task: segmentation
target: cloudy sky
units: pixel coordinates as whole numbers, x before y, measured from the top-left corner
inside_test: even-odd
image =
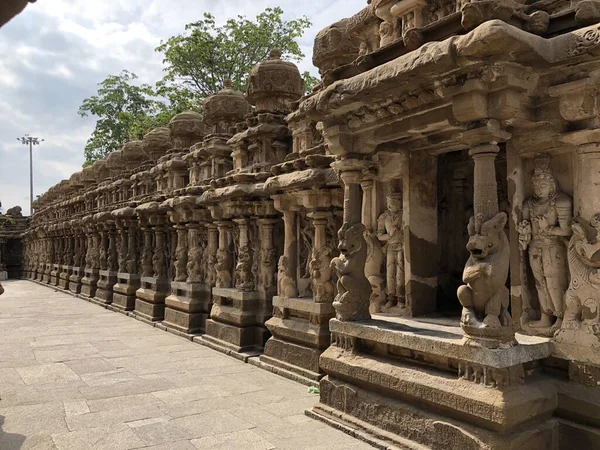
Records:
[[[25,213],[29,214],[29,165],[28,148],[15,139],[27,133],[44,138],[45,142],[34,150],[34,196],[42,193],[50,187],[80,169],[83,162],[83,149],[95,123],[93,118],[80,118],[76,113],[83,99],[96,93],[98,83],[107,76],[126,69],[136,73],[142,82],[152,83],[161,78],[161,56],[153,51],[161,41],[184,31],[185,24],[201,18],[205,11],[212,12],[220,23],[239,14],[253,17],[269,6],[281,6],[289,20],[306,14],[314,24],[300,42],[306,58],[300,65],[301,71],[314,69],[311,63],[312,45],[315,34],[329,24],[357,12],[366,5],[367,0],[334,0],[327,2],[312,0],[38,0],[0,30],[0,199],[4,210],[17,204],[21,205]]]

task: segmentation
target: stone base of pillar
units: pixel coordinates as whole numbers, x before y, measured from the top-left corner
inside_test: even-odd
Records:
[[[97,283],[99,278],[99,270],[95,269],[85,269],[85,275],[81,281],[82,285],[81,290],[81,295],[86,296],[84,297],[94,298],[96,294],[97,287]]]
[[[169,283],[166,278],[146,277],[141,277],[141,288],[137,290],[135,304],[135,314],[145,319],[154,322],[164,320],[165,304],[165,299],[168,295]]]
[[[50,273],[50,282],[49,284],[53,286],[57,286],[59,283],[59,277],[61,270],[61,265],[54,264]]]
[[[291,372],[312,381],[317,381],[324,375],[319,366],[319,358],[321,354],[330,344],[329,320],[336,315],[332,303],[315,303],[312,298],[293,298],[273,297],[274,316],[265,323],[272,335],[265,345],[264,352],[260,359],[261,363],[282,369],[281,373],[285,376],[285,371]]]
[[[6,271],[0,271],[0,281],[4,281],[8,280],[8,272]]]
[[[53,265],[49,264],[47,264],[46,263],[42,281],[47,284],[50,284],[51,282],[51,274]]]
[[[72,266],[63,265],[62,267],[61,265],[61,272],[59,273],[59,277],[58,286],[65,290],[69,290],[70,277],[72,274],[73,269]]]
[[[312,411],[313,415],[327,422],[353,428],[359,432],[403,448],[418,445],[429,448],[487,448],[492,449],[521,448],[534,449],[554,447],[557,423],[549,419],[553,414],[557,404],[556,387],[544,377],[541,362],[553,352],[551,342],[524,336],[519,344],[511,348],[493,350],[463,346],[460,327],[396,318],[392,320],[374,320],[359,322],[341,322],[335,319],[331,320],[332,345],[320,356],[320,367],[328,375],[320,381],[320,402]]]
[[[113,289],[117,281],[117,272],[110,271],[104,270],[99,270],[99,279],[97,283],[97,288],[96,293],[94,298],[98,303],[107,305],[112,303],[113,299]]]
[[[110,308],[122,311],[130,311],[134,310],[135,306],[136,292],[140,286],[141,277],[137,274],[133,275],[125,273],[117,273],[118,283],[113,288],[113,300]]]
[[[163,324],[166,328],[170,328],[185,334],[193,334],[204,333],[206,328],[206,322],[209,317],[211,308],[211,291],[209,286],[201,283],[171,282],[171,294],[165,299],[165,314]]]
[[[268,331],[263,324],[257,322],[261,301],[259,292],[246,292],[230,288],[213,288],[213,305],[210,318],[206,323],[206,333],[202,338],[211,347],[228,352],[240,353],[261,352],[269,335]]]
[[[84,269],[80,267],[72,267],[72,274],[69,279],[69,291],[75,294],[80,294],[81,292],[83,273],[84,275]]]

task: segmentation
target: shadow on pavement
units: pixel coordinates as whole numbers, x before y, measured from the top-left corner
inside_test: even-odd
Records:
[[[21,449],[26,438],[24,435],[13,433],[5,433],[3,430],[3,426],[5,417],[0,415],[0,450],[19,450]]]

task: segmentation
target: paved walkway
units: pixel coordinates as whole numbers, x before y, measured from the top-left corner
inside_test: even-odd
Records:
[[[152,327],[136,320],[29,281],[4,282],[5,291],[0,300],[0,450],[123,450],[143,448],[156,450],[235,449],[292,449],[365,450],[371,447],[304,415],[304,411],[317,401],[317,396],[309,394],[304,386]]]

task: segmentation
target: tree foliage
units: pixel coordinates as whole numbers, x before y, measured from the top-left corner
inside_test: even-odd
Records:
[[[136,134],[136,127],[157,108],[156,102],[153,98],[154,92],[150,85],[144,84],[138,85],[131,83],[138,78],[134,73],[124,70],[118,75],[110,75],[100,83],[97,95],[85,99],[80,107],[78,112],[80,116],[85,117],[92,115],[98,118],[95,128],[85,147],[84,152],[86,159],[85,165],[88,165],[124,144]]]
[[[275,48],[280,49],[286,58],[295,61],[300,61],[304,56],[297,41],[311,24],[307,17],[289,21],[282,20],[283,10],[277,7],[267,9],[256,17],[254,21],[242,16],[230,19],[222,26],[217,25],[215,18],[211,13],[204,13],[204,19],[187,25],[184,34],[175,36],[161,43],[157,51],[163,53],[166,74],[162,81],[163,85],[175,84],[187,88],[189,93],[198,95],[203,98],[221,90],[225,79],[231,79],[233,88],[245,91],[247,75],[254,65],[268,57],[270,50]]]
[[[232,80],[233,88],[244,92],[246,88],[246,78],[252,67],[268,57],[270,50],[276,48],[281,50],[285,59],[299,62],[304,56],[297,41],[312,23],[305,17],[289,21],[284,21],[282,8],[268,8],[253,20],[240,16],[230,19],[222,26],[218,25],[213,15],[205,13],[202,20],[188,24],[184,33],[162,41],[156,51],[163,54],[165,76],[153,87],[147,84],[138,84],[136,74],[125,70],[118,75],[111,75],[101,82],[97,94],[84,100],[78,112],[83,118],[90,115],[98,117],[97,124],[85,148],[86,166],[133,139],[139,139],[154,127],[166,125],[175,114],[188,110],[201,111],[204,99],[222,89],[226,79]],[[304,77],[307,93],[318,83],[318,79],[305,72]]]

